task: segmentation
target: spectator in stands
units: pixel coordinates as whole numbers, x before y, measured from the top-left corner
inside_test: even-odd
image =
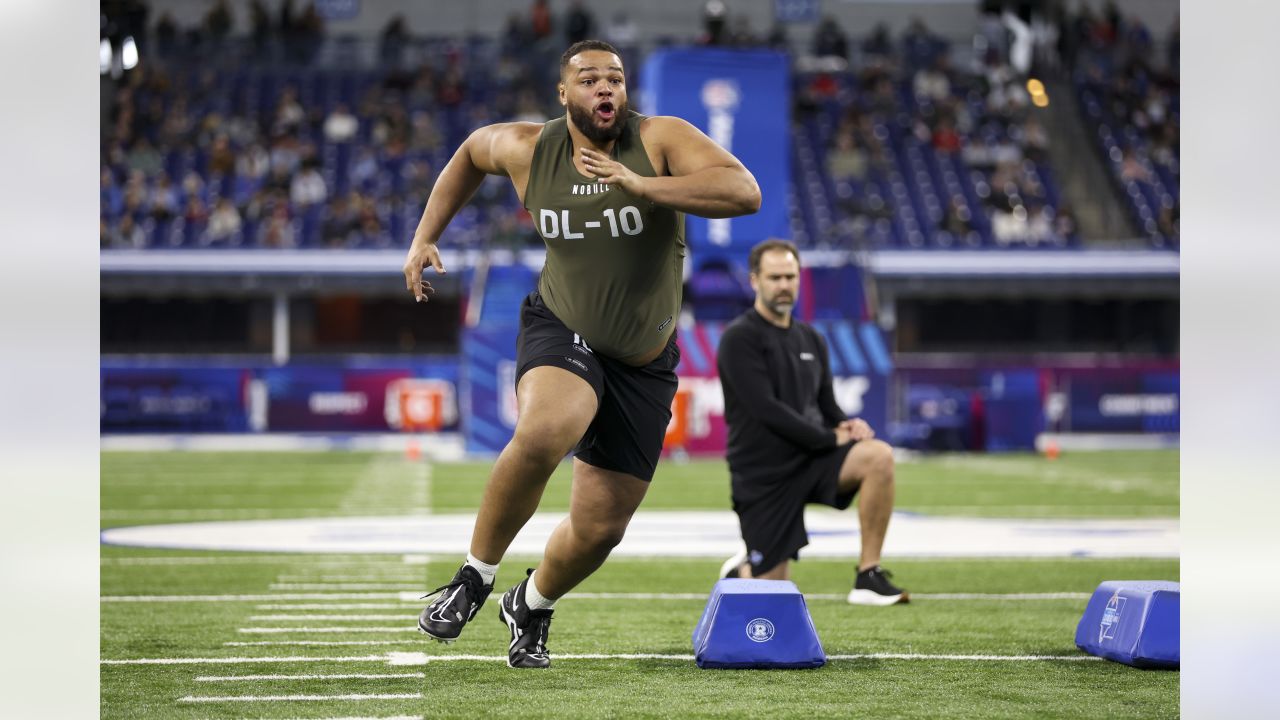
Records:
[[[822,57],[834,56],[847,60],[849,56],[848,49],[848,40],[846,35],[832,16],[824,16],[815,31],[812,43],[812,51],[815,56]]]
[[[351,203],[349,195],[336,197],[328,207],[322,224],[321,235],[321,241],[327,247],[335,248],[346,246],[349,242],[351,234],[358,224],[358,216]]]
[[[210,212],[206,234],[207,241],[211,244],[215,243],[224,244],[231,243],[237,239],[241,230],[242,222],[239,212],[229,198],[223,197],[218,199],[211,214]]]
[[[604,31],[605,39],[618,48],[623,55],[627,56],[634,50],[639,38],[639,30],[635,23],[625,11],[620,10],[614,14]]]
[[[415,160],[405,164],[402,171],[406,196],[406,202],[412,206],[424,205],[434,185],[435,179],[435,174],[430,164],[424,160]]]
[[[749,259],[751,288],[755,291],[755,305],[725,328],[718,351],[719,374],[724,393],[733,508],[739,518],[745,548],[722,566],[720,576],[790,579],[790,564],[809,540],[804,525],[804,505],[814,503],[846,510],[858,494],[861,552],[849,604],[886,606],[909,601],[909,594],[891,583],[880,565],[880,554],[893,508],[894,470],[892,449],[862,419],[849,419],[834,397],[828,348],[820,333],[793,316],[800,280],[799,251],[790,243],[771,239],[753,247]]]
[[[737,14],[732,21],[732,26],[726,37],[726,44],[731,47],[746,48],[756,47],[762,44],[759,38],[752,29],[749,16],[745,14]]]
[[[834,146],[827,156],[829,173],[833,179],[849,179],[861,181],[866,177],[868,166],[868,154],[859,144],[852,128],[847,127],[836,133]]]
[[[206,14],[202,24],[204,37],[208,40],[215,51],[222,46],[233,24],[231,10],[226,0],[216,0],[214,4]]]
[[[399,67],[402,62],[404,48],[408,44],[410,36],[405,16],[401,13],[397,13],[388,22],[382,31],[380,38],[379,55],[380,60],[385,66]]]
[[[146,175],[153,175],[159,172],[163,167],[163,157],[151,144],[146,137],[140,137],[127,154],[127,168],[132,171],[138,171]]]
[[[1052,217],[1051,211],[1047,210],[1043,203],[1036,202],[1028,204],[1025,234],[1025,238],[1028,243],[1034,245],[1049,241],[1053,238]]]
[[[888,59],[893,55],[893,45],[888,26],[883,22],[879,22],[873,27],[871,32],[864,41],[862,45],[862,50],[864,54],[873,58]]]
[[[440,147],[443,141],[440,133],[436,127],[432,114],[426,111],[418,111],[413,114],[411,122],[411,133],[410,146],[413,151],[432,153]]]
[[[367,146],[362,146],[358,151],[356,157],[352,163],[349,172],[350,181],[353,187],[362,188],[376,177],[380,170],[377,158],[372,149]]]
[[[100,170],[100,215],[112,218],[119,216],[123,210],[124,202],[124,194],[116,182],[114,173],[109,166],[103,165]]]
[[[270,156],[260,143],[254,142],[238,155],[236,161],[236,172],[237,176],[254,180],[260,180],[265,177],[270,168]]]
[[[270,55],[271,43],[273,33],[269,13],[261,0],[250,0],[249,9],[251,31],[250,35],[255,56],[259,59],[265,59]]]
[[[147,205],[148,196],[143,173],[136,170],[131,172],[124,188],[122,214],[131,216],[139,220],[150,211]]]
[[[290,219],[287,205],[280,203],[273,208],[267,221],[260,230],[259,244],[264,247],[273,248],[290,248],[296,246],[296,236],[294,226]]]
[[[465,79],[460,68],[455,66],[446,71],[437,88],[436,102],[445,107],[456,107],[460,105],[465,97]]]
[[[947,70],[948,64],[945,57],[939,57],[932,64],[917,71],[913,81],[913,90],[917,99],[938,102],[948,98],[952,92]]]
[[[932,134],[931,143],[936,151],[948,154],[959,152],[962,144],[960,135],[956,130],[952,121],[949,117],[943,116],[938,122]]]
[[[180,204],[180,199],[178,190],[173,184],[168,174],[162,171],[158,174],[156,182],[149,195],[149,201],[151,216],[158,222],[165,222],[172,219],[178,215]]]
[[[293,134],[298,132],[306,118],[306,113],[298,99],[297,90],[292,86],[287,86],[282,92],[274,113],[273,134]]]
[[[539,107],[535,96],[532,91],[526,90],[519,94],[518,103],[513,121],[520,122],[525,122],[544,123],[548,119]]]
[[[940,40],[933,36],[921,18],[917,16],[912,18],[902,38],[903,52],[903,59],[908,67],[919,67],[926,66],[931,63],[942,48]]]
[[[236,154],[231,145],[229,137],[223,133],[219,133],[215,137],[208,151],[208,168],[211,175],[221,177],[226,177],[234,174],[236,162]]]
[[[1127,148],[1122,151],[1122,156],[1120,172],[1122,180],[1126,182],[1134,181],[1143,182],[1151,182],[1151,176],[1145,165],[1132,149]]]
[[[1165,238],[1176,239],[1180,236],[1179,207],[1176,202],[1171,205],[1162,205],[1157,215],[1157,229]]]
[[[346,143],[354,139],[359,129],[359,119],[351,113],[346,103],[337,102],[325,121],[323,127],[324,138],[331,143]]]
[[[156,43],[155,47],[157,56],[164,59],[173,58],[176,54],[178,43],[177,37],[178,33],[176,24],[170,12],[166,10],[159,16],[153,31]]]
[[[588,39],[594,33],[594,17],[583,5],[581,0],[571,0],[570,6],[564,18],[566,43],[570,45]]]
[[[293,177],[290,188],[290,199],[294,206],[300,210],[322,203],[326,200],[328,193],[325,181],[318,168],[318,163],[312,161],[304,164],[300,172]]]
[[[1021,146],[1025,155],[1036,163],[1042,163],[1048,160],[1049,137],[1047,131],[1034,115],[1029,115],[1022,125],[1020,136]]]
[[[702,19],[704,32],[699,39],[699,44],[713,46],[725,45],[725,29],[727,10],[723,0],[707,0],[703,8],[703,15]]]
[[[188,227],[193,228],[202,228],[208,220],[209,214],[207,207],[202,198],[198,195],[189,195],[186,199],[186,203],[183,212],[183,219]]]
[[[943,214],[939,221],[938,229],[948,233],[958,240],[966,237],[975,230],[969,208],[963,197],[958,195],[952,197],[949,203],[945,205]]]
[[[548,0],[534,0],[530,13],[530,34],[535,42],[542,41],[550,38],[552,30],[552,17]]]
[[[1077,238],[1078,230],[1074,216],[1074,214],[1069,205],[1063,204],[1055,211],[1053,219],[1053,233],[1057,236],[1069,242],[1073,241]]]
[[[125,213],[120,219],[116,225],[108,230],[108,246],[116,248],[140,249],[146,247],[147,243],[146,233],[138,224],[132,214]]]

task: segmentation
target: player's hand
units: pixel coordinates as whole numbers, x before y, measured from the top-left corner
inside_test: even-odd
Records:
[[[445,270],[436,244],[427,242],[420,242],[415,239],[408,253],[404,267],[404,272],[407,288],[415,297],[417,302],[427,301],[429,295],[434,294],[435,290],[428,281],[423,278],[423,273],[427,266],[432,266],[437,274],[445,274]]]
[[[875,437],[875,433],[869,424],[860,418],[855,418],[850,420],[846,420],[841,423],[839,427],[845,428],[849,435],[850,439],[858,441],[870,439]]]
[[[615,185],[627,192],[638,197],[643,197],[641,190],[643,179],[624,165],[601,153],[587,148],[581,148],[581,155],[584,165],[591,174],[598,178],[601,183]]]
[[[842,423],[834,429],[834,431],[836,438],[836,445],[845,445],[853,440],[851,432],[845,423]]]

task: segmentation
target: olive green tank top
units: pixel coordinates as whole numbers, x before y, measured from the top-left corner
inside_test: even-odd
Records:
[[[664,344],[672,335],[681,303],[683,266],[685,250],[683,213],[659,206],[581,174],[573,164],[574,146],[564,116],[546,123],[536,143],[524,201],[548,249],[538,289],[546,305],[568,328],[582,337],[594,351],[619,360],[631,359]],[[640,124],[644,116],[631,112],[611,156],[640,176],[656,176],[640,138]]]

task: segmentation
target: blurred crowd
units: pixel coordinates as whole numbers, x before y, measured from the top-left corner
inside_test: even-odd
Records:
[[[103,247],[378,247],[407,245],[440,168],[472,127],[501,120],[542,121],[560,112],[550,91],[558,55],[569,42],[600,36],[618,46],[631,68],[638,67],[641,33],[624,11],[600,20],[587,3],[573,0],[555,14],[547,0],[535,0],[507,17],[502,35],[494,40],[429,40],[400,15],[392,18],[378,36],[374,69],[311,67],[326,42],[325,25],[314,4],[286,0],[270,12],[261,0],[234,5],[215,0],[197,26],[179,27],[167,11],[152,19],[145,2],[115,1],[104,38],[136,37],[144,60],[105,89],[101,165],[101,240]],[[883,23],[856,40],[833,18],[823,18],[802,46],[780,24],[760,31],[720,0],[703,2],[700,44],[791,50],[803,78],[795,92],[797,122],[836,105],[836,122],[823,139],[829,176],[867,190],[838,198],[838,211],[863,223],[893,217],[899,197],[867,184],[902,162],[899,129],[944,162],[961,161],[976,197],[935,187],[939,202],[926,213],[929,230],[958,238],[989,232],[998,243],[1076,237],[1071,210],[1047,187],[1050,135],[1036,115],[1021,63],[1078,74],[1103,90],[1109,110],[1146,140],[1139,146],[1126,145],[1120,167],[1127,180],[1177,166],[1177,27],[1172,29],[1163,61],[1155,57],[1151,32],[1109,3],[1097,14],[1084,2],[1078,15],[1067,15],[1061,2],[1048,4],[1029,54],[1018,51],[1007,17],[986,13],[972,66],[954,67],[952,46],[917,19],[896,39]],[[488,180],[445,241],[461,244],[487,242],[516,247],[538,241],[530,220],[505,182]],[[1160,229],[1176,236],[1177,202],[1159,211]],[[236,10],[247,11],[248,36],[232,38]]]

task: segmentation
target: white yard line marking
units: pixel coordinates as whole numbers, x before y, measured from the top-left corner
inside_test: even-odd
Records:
[[[331,679],[421,679],[425,678],[425,673],[417,672],[407,672],[405,673],[360,673],[338,674],[272,674],[217,676],[197,676],[194,682],[232,682],[274,680],[308,680]]]
[[[394,627],[298,627],[294,628],[286,627],[258,627],[240,628],[236,631],[243,634],[277,634],[300,633],[310,634],[341,633],[385,633],[418,632],[418,628],[414,626],[398,626]]]
[[[341,590],[347,591],[370,590],[388,590],[402,588],[408,585],[413,585],[415,581],[382,582],[367,582],[355,583],[343,582],[301,583],[281,582],[271,583],[269,590],[304,591]]]
[[[225,647],[250,647],[273,646],[317,646],[324,647],[347,646],[380,646],[414,644],[421,643],[423,639],[413,638],[414,639],[359,641],[228,641],[221,643]]]
[[[318,582],[331,583],[354,582],[412,583],[422,581],[418,574],[409,575],[402,573],[382,573],[377,571],[358,575],[326,575],[282,574],[276,577],[277,582]]]
[[[952,661],[1000,661],[1017,662],[1040,661],[1098,661],[1104,659],[1099,657],[1087,655],[1007,655],[957,654],[917,654],[895,653],[868,653],[870,654],[829,655],[827,660],[852,661],[868,659],[887,660],[929,660]]]
[[[256,508],[160,509],[151,508],[147,509],[100,509],[100,518],[104,520],[156,520],[233,520],[282,519],[316,517],[343,517],[351,514],[339,508]],[[396,516],[417,516],[423,514],[420,510],[406,510],[400,507],[378,507],[359,510],[361,515]]]
[[[371,621],[408,620],[417,616],[413,614],[397,613],[399,614],[372,614],[366,615],[344,614],[334,615],[312,614],[274,614],[249,616],[247,620],[257,622],[282,621]]]
[[[106,665],[176,665],[199,664],[236,664],[273,663],[331,662],[335,663],[354,662],[388,662],[388,656],[384,654],[365,656],[332,656],[328,657],[310,656],[264,657],[179,658],[144,658],[122,659],[102,659],[99,664]]]
[[[422,591],[403,591],[398,593],[292,593],[245,595],[182,595],[160,596],[101,596],[100,602],[266,602],[292,600],[394,600],[407,605],[420,604]],[[941,600],[1002,600],[1025,601],[1077,599],[1090,598],[1089,592],[1047,592],[1043,593],[912,593],[912,599]],[[561,599],[598,600],[706,600],[708,593],[570,593]],[[811,593],[804,596],[811,600],[844,600],[846,593]],[[340,605],[322,605],[311,609],[336,608]],[[283,606],[271,606],[271,609],[287,609]],[[383,604],[369,607],[393,607]],[[269,609],[264,605],[259,609]]]
[[[402,563],[409,565],[428,565],[431,561],[431,557],[427,555],[407,554],[401,557]]]
[[[419,699],[423,697],[422,693],[395,693],[393,694],[351,694],[329,695],[289,695],[267,696],[186,696],[178,699],[178,702],[189,703],[212,702],[289,702],[312,701],[349,701],[374,700]]]
[[[272,564],[281,563],[314,565],[318,567],[330,566],[336,568],[382,567],[389,569],[397,569],[402,565],[393,558],[374,555],[343,555],[338,557],[366,558],[362,560],[337,560],[331,555],[310,555],[295,553],[291,554],[261,554],[237,556],[167,556],[145,557],[116,557],[100,558],[100,564],[107,565],[204,565],[229,564]]]
[[[393,593],[283,593],[277,594],[213,595],[128,596],[100,596],[100,602],[257,602],[287,600],[399,600],[399,594]]]
[[[394,666],[421,665],[438,662],[506,662],[507,656],[471,655],[431,655],[415,652],[389,652],[381,655],[324,657],[301,656],[275,657],[170,658],[100,659],[102,665],[161,665],[206,664],[297,663],[314,662],[340,663],[349,662],[379,662]],[[1073,661],[1101,661],[1100,657],[1085,655],[1016,655],[895,653],[829,654],[828,661],[888,660],[1008,662]],[[681,661],[694,661],[694,655],[674,654],[554,654],[554,660],[626,660],[647,659]]]
[[[412,603],[401,602],[389,603],[302,603],[264,604],[256,605],[257,610],[349,610],[364,609],[368,610],[377,609],[404,609],[408,606],[416,607],[422,605],[418,600]]]

